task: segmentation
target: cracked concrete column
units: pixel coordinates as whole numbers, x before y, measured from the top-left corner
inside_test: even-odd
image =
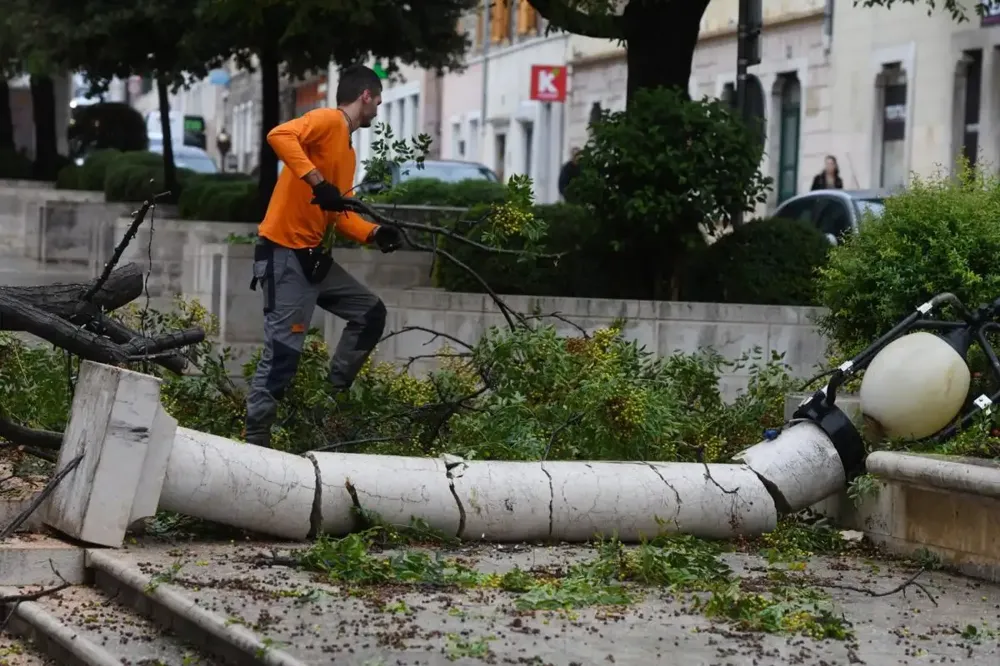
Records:
[[[802,422],[783,430],[775,440],[761,442],[737,455],[733,460],[743,463],[759,476],[768,487],[780,512],[790,513],[802,510],[844,489],[846,482],[846,473],[840,456],[830,439],[818,426],[810,422]]]
[[[270,535],[296,540],[303,540],[312,533],[317,493],[315,469],[311,461],[301,456],[255,446],[185,428],[178,428],[167,466],[158,508]]]
[[[428,458],[324,452],[311,452],[305,455],[312,461],[318,480],[317,511],[320,516],[319,529],[325,534],[342,535],[355,530],[359,524],[355,507],[374,513],[389,524],[406,526],[415,518],[423,520],[432,528],[450,536],[458,536],[461,523],[461,513],[451,490],[445,462],[438,458]]]
[[[127,527],[137,519],[154,515],[166,462],[166,454],[172,445],[177,422],[163,412],[160,402],[160,381],[154,377],[111,366],[85,361],[81,365],[68,424],[60,451],[57,470],[64,468],[79,455],[83,456],[79,465],[64,478],[41,508],[44,523],[73,538],[93,544],[116,547],[122,545]]]
[[[775,506],[763,482],[746,466],[728,464],[669,463],[569,462],[543,462],[544,469],[551,476],[553,493],[551,538],[578,543],[596,535],[616,536],[623,541],[634,542],[663,533],[681,533],[708,538],[721,538],[767,532],[775,527],[777,518]]]

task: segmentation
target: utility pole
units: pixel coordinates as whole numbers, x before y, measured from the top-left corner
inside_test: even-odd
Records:
[[[740,0],[738,23],[736,100],[735,100],[736,110],[745,123],[751,121],[747,100],[747,68],[761,62],[760,45],[760,36],[762,29],[762,0]],[[743,221],[743,210],[735,211],[733,222],[734,226],[739,226]]]

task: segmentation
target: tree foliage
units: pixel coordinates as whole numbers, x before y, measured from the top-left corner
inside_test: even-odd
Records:
[[[882,7],[889,9],[895,6],[904,5],[916,6],[921,5],[926,7],[929,16],[936,11],[942,11],[950,14],[953,19],[959,22],[964,22],[970,20],[970,5],[972,5],[971,15],[981,16],[986,8],[982,2],[969,2],[965,0],[853,0],[854,6],[860,6],[865,8]]]
[[[195,19],[215,36],[215,42],[241,66],[261,70],[262,112],[259,194],[265,208],[277,178],[277,158],[267,143],[266,134],[280,122],[278,92],[281,71],[294,79],[315,71],[325,71],[332,60],[342,67],[377,57],[386,61],[391,72],[399,61],[433,70],[448,70],[462,67],[468,39],[456,29],[460,16],[477,4],[476,0],[427,0],[417,3],[403,3],[392,0],[370,0],[366,2],[310,0],[199,0]]]
[[[618,291],[607,296],[647,298],[676,297],[678,273],[687,254],[704,245],[703,226],[727,225],[736,209],[747,211],[764,200],[770,181],[759,172],[759,144],[756,135],[719,100],[692,101],[675,89],[639,90],[628,112],[605,112],[593,128],[592,136],[580,155],[581,174],[569,185],[576,200],[591,209],[598,224],[589,254],[595,257],[603,246],[607,260],[598,266]]]

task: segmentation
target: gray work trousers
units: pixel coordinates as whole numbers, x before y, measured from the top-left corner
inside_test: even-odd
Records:
[[[295,375],[306,335],[316,306],[346,320],[346,327],[331,360],[328,379],[335,388],[349,388],[363,365],[381,337],[385,326],[386,310],[381,300],[334,262],[328,276],[320,283],[314,285],[307,280],[298,258],[292,250],[274,245],[271,261],[259,259],[254,261],[253,272],[264,298],[264,323],[265,343],[247,398],[246,436],[269,433],[276,418],[278,403]]]

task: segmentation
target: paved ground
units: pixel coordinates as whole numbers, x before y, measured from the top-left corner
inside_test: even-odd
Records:
[[[38,653],[30,644],[5,634],[0,634],[0,666],[56,666],[56,662]]]
[[[30,286],[72,282],[85,282],[91,278],[89,270],[86,266],[54,265],[47,265],[26,257],[0,255],[0,285],[13,286]]]
[[[373,666],[461,663],[589,665],[670,663],[719,666],[867,664],[871,666],[934,663],[1000,663],[1000,642],[992,631],[1000,628],[1000,587],[936,572],[925,572],[918,578],[936,599],[937,607],[915,588],[883,597],[830,587],[837,608],[853,625],[857,640],[849,643],[778,635],[740,634],[686,610],[681,602],[660,591],[650,590],[643,602],[620,611],[582,610],[571,613],[521,613],[512,608],[512,596],[502,591],[475,589],[467,592],[417,591],[410,588],[384,589],[379,599],[346,597],[344,590],[305,573],[281,566],[260,566],[259,559],[280,547],[255,544],[225,544],[184,547],[148,544],[119,553],[152,577],[174,569],[174,582],[208,607],[235,622],[245,623],[286,651],[312,664],[340,663]],[[898,564],[845,557],[813,559],[807,570],[825,583],[882,591],[893,589],[914,572]],[[457,552],[483,572],[570,564],[593,554],[587,548],[484,547]],[[760,575],[765,563],[757,556],[726,554],[727,563],[744,576]],[[978,638],[963,638],[961,632],[970,624],[978,628]]]

